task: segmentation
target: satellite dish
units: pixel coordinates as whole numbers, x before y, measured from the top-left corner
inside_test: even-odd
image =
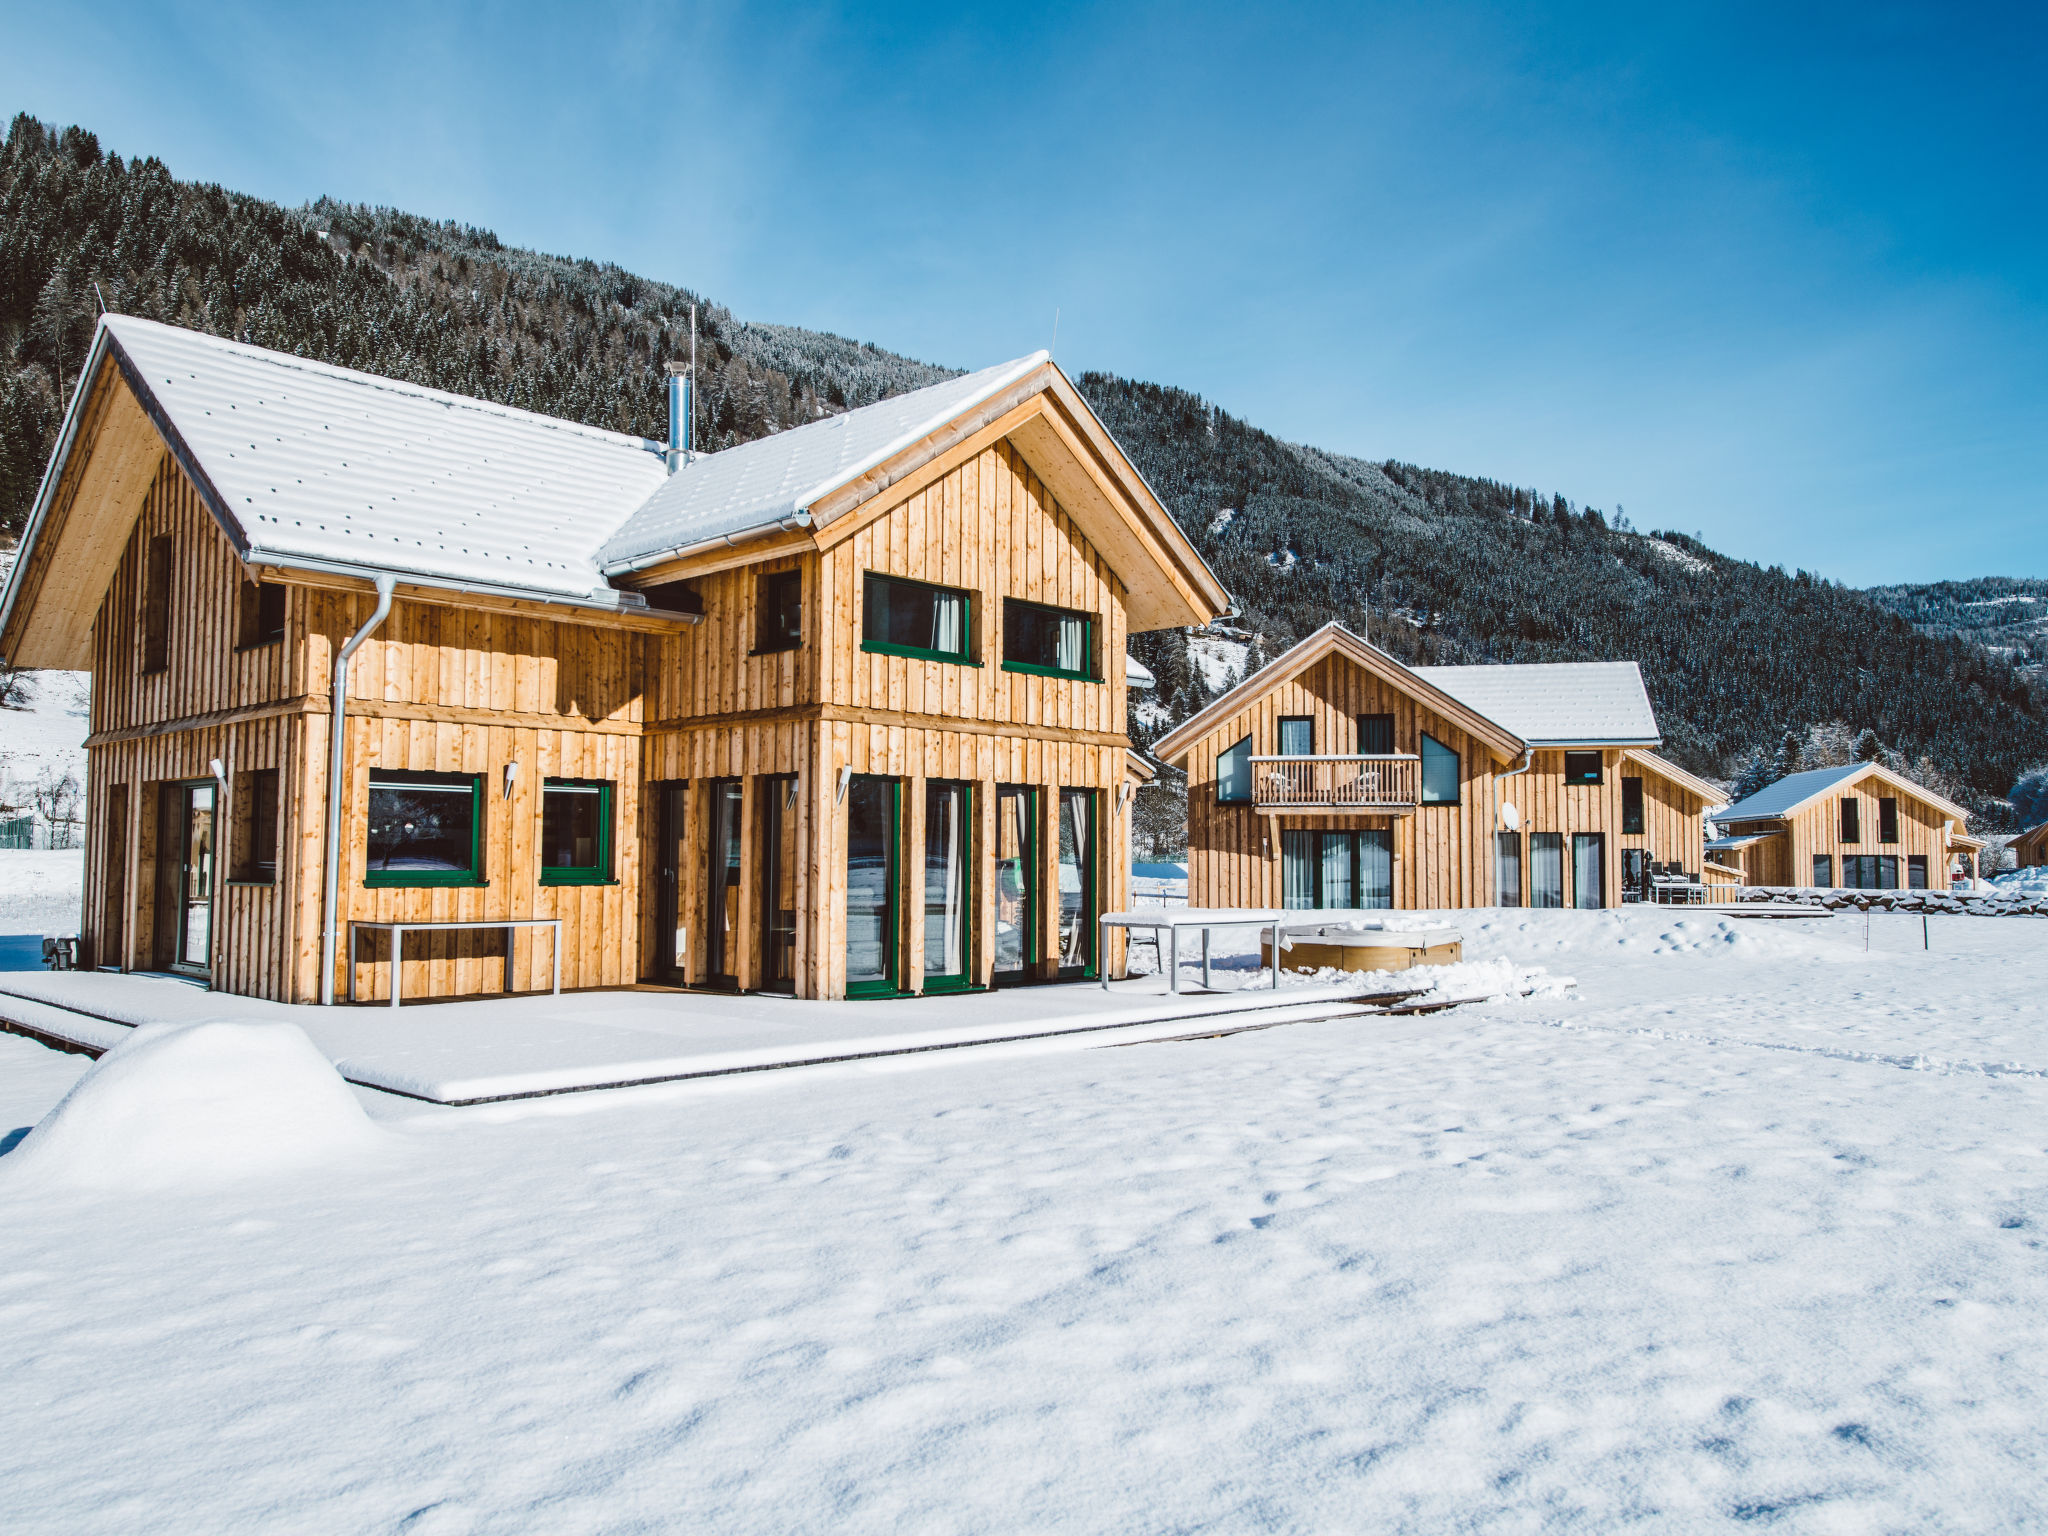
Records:
[[[1512,832],[1519,829],[1521,821],[1520,813],[1515,805],[1510,802],[1502,802],[1499,809],[1500,820],[1505,829]]]

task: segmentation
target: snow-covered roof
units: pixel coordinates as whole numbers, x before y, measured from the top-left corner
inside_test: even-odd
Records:
[[[382,569],[436,580],[517,587],[553,595],[616,601],[596,558],[604,540],[664,483],[665,463],[645,440],[405,382],[357,372],[134,317],[109,314],[101,322],[193,477],[216,492],[218,508],[238,524],[251,554]]]
[[[1718,819],[1729,823],[1782,816],[1814,797],[1868,770],[1872,765],[1862,762],[1852,764],[1792,773],[1783,777],[1728,808]]]
[[[1136,689],[1148,690],[1156,687],[1156,677],[1148,668],[1127,654],[1125,661],[1126,686]]]
[[[1416,667],[1413,672],[1475,711],[1494,720],[1534,746],[1611,744],[1656,745],[1662,739],[1636,662],[1551,663]]]
[[[1781,834],[1777,832],[1765,832],[1740,835],[1716,837],[1706,841],[1704,845],[1708,851],[1735,851],[1749,847]]]
[[[690,461],[668,477],[604,544],[601,560],[614,574],[666,556],[677,549],[798,517],[820,498],[900,454],[962,414],[1024,379],[1048,359],[1040,352]]]

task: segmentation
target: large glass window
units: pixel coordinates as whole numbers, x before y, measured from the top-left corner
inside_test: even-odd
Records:
[[[742,839],[743,785],[739,779],[723,778],[709,782],[710,838],[707,853],[706,914],[706,981],[729,988],[737,985],[743,844]]]
[[[1421,736],[1421,802],[1426,803],[1455,804],[1459,802],[1461,781],[1458,752],[1425,732]]]
[[[796,648],[801,644],[802,582],[800,570],[786,570],[759,575],[756,589],[756,622],[755,653],[776,652]]]
[[[969,985],[969,860],[971,847],[970,786],[964,782],[928,780],[926,788],[924,862],[924,986],[927,991],[955,990]]]
[[[1283,906],[1292,909],[1384,909],[1392,906],[1392,836],[1388,830],[1336,831],[1289,829],[1282,831],[1282,868]]]
[[[1573,894],[1575,907],[1583,909],[1597,909],[1607,906],[1604,875],[1604,836],[1600,834],[1574,834],[1573,839]]]
[[[1907,859],[1907,881],[1909,889],[1926,889],[1928,882],[1928,858],[1924,855],[1910,855]]]
[[[1361,714],[1357,719],[1358,735],[1357,753],[1361,755],[1391,755],[1394,751],[1394,716],[1390,713]]]
[[[545,779],[542,794],[541,882],[545,884],[594,884],[608,882],[611,877],[611,858],[613,786],[610,782],[553,778]]]
[[[1519,832],[1502,831],[1495,834],[1497,905],[1504,907],[1519,907],[1522,901],[1522,840]]]
[[[958,663],[970,662],[970,598],[968,592],[869,572],[865,577],[862,650]]]
[[[858,774],[850,782],[847,797],[848,806],[845,955],[847,995],[856,997],[897,991],[899,825],[900,821],[900,783],[894,779]]]
[[[1845,888],[1894,890],[1898,888],[1899,863],[1897,855],[1843,855],[1841,862],[1841,885]]]
[[[371,770],[369,788],[369,816],[365,884],[373,886],[466,885],[483,883],[481,852],[483,790],[482,775]]]
[[[1059,940],[1061,969],[1067,972],[1093,975],[1095,959],[1095,860],[1094,827],[1095,791],[1083,789],[1062,789],[1059,793],[1058,826]]]
[[[1531,906],[1537,908],[1558,908],[1563,906],[1563,834],[1538,832],[1530,835],[1529,845],[1530,861],[1529,885]]]
[[[1564,753],[1564,782],[1569,785],[1599,785],[1604,782],[1602,753],[1595,751],[1577,751]]]
[[[1314,722],[1312,716],[1281,717],[1278,723],[1278,753],[1284,756],[1309,756],[1314,754]]]
[[[757,780],[757,821],[760,852],[757,879],[760,908],[759,969],[753,981],[756,989],[793,992],[795,979],[797,864],[797,826],[796,805],[799,783],[797,776],[775,775]]]
[[[1898,800],[1894,797],[1881,797],[1878,802],[1880,818],[1879,840],[1883,843],[1895,843],[1899,841],[1899,823]]]
[[[1860,804],[1854,797],[1843,797],[1840,802],[1840,841],[1846,844],[1853,844],[1860,841]]]
[[[1093,681],[1096,676],[1093,654],[1093,619],[1090,614],[1007,598],[1004,604],[1004,666],[1006,670]]]
[[[1817,888],[1832,888],[1834,882],[1831,855],[1815,855],[1812,859],[1812,885]]]
[[[1622,834],[1627,835],[1643,835],[1645,830],[1645,818],[1643,780],[1639,777],[1625,777],[1621,780],[1622,796]]]
[[[1219,754],[1217,761],[1217,792],[1219,803],[1249,803],[1253,797],[1252,787],[1251,738],[1246,736]]]

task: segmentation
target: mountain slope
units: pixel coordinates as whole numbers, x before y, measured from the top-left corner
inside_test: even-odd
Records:
[[[1732,775],[1791,730],[1835,720],[1957,780],[1989,811],[2023,770],[2048,760],[2048,720],[2028,681],[2005,659],[1952,634],[1925,633],[1861,595],[1812,576],[1727,559],[1678,534],[1646,538],[1557,496],[1397,463],[1374,464],[1283,442],[1180,390],[1091,373],[1076,381],[1243,604],[1252,662],[1336,616],[1403,656],[1424,661],[1639,659],[1676,759],[1705,774]],[[664,431],[664,365],[686,353],[688,306],[700,305],[700,444],[713,450],[946,377],[953,371],[827,334],[743,321],[689,291],[597,263],[508,248],[487,231],[325,200],[297,210],[173,177],[159,161],[105,156],[92,134],[16,117],[0,150],[0,537],[19,532],[100,305],[651,437]],[[1160,707],[1147,711],[1140,737],[1200,705],[1211,689],[1184,635],[1142,636],[1134,647],[1161,677]]]

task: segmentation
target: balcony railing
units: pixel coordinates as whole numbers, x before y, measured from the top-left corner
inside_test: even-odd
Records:
[[[1420,760],[1414,755],[1251,756],[1254,807],[1261,812],[1288,810],[1327,811],[1394,811],[1412,809],[1417,802]]]

